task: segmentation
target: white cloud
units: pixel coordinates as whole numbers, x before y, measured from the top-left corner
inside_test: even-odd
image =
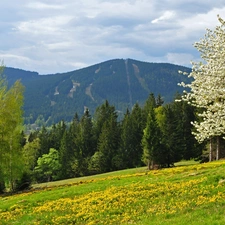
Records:
[[[41,35],[43,33],[47,33],[52,34],[52,33],[57,31],[60,29],[69,22],[72,18],[71,16],[57,16],[55,17],[48,17],[37,20],[24,21],[24,22],[19,23],[15,30],[26,33],[37,34]]]
[[[160,17],[153,20],[150,22],[154,24],[154,23],[158,23],[162,21],[167,21],[172,18],[174,17],[175,13],[176,12],[170,11],[165,11],[161,17],[160,15]]]
[[[198,59],[199,55],[193,47],[193,43],[197,41],[204,36],[206,28],[214,28],[218,23],[216,14],[225,15],[225,4],[224,0],[213,1],[197,0],[189,0],[185,1],[175,0],[106,0],[88,0],[84,1],[80,0],[73,1],[69,0],[40,0],[34,1],[22,0],[18,1],[8,0],[4,0],[0,9],[1,17],[0,27],[1,31],[0,42],[0,58],[5,61],[6,66],[19,67],[42,73],[52,73],[68,71],[110,59],[115,58],[130,58],[139,59],[144,61],[165,62],[187,65],[189,60]]]
[[[38,10],[47,9],[63,9],[64,7],[63,5],[49,4],[48,4],[41,2],[30,2],[26,5],[28,8],[35,9],[40,9]]]
[[[166,56],[167,61],[173,64],[182,65],[190,66],[190,62],[196,60],[193,56],[192,54],[182,53],[167,53]]]

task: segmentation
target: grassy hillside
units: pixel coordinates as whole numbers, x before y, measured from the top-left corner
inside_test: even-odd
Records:
[[[0,224],[83,224],[137,224],[141,225],[146,224],[163,225],[180,224],[178,225],[191,224],[225,224],[224,210],[225,206],[225,161],[219,161],[210,163],[193,165],[184,165],[180,164],[173,168],[151,171],[147,171],[143,168],[134,169],[115,172],[96,176],[75,179],[39,185],[36,185],[32,191],[15,195],[14,196],[0,197]]]

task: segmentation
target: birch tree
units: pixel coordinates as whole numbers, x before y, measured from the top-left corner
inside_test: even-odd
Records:
[[[207,29],[204,37],[198,42],[194,44],[194,45],[201,54],[203,61],[199,62],[192,62],[192,72],[188,76],[194,79],[191,84],[187,84],[181,83],[181,86],[190,88],[190,92],[183,95],[183,100],[186,100],[190,104],[200,109],[200,113],[198,115],[200,119],[199,121],[194,121],[193,123],[195,130],[193,133],[198,141],[202,142],[206,140],[210,140],[210,148],[209,161],[213,160],[212,159],[212,139],[215,138],[217,139],[217,148],[216,159],[219,159],[219,137],[224,137],[225,131],[225,62],[225,21],[218,15],[218,20],[220,24],[213,30]]]
[[[22,175],[23,171],[23,163],[24,163],[22,155],[22,147],[20,142],[21,140],[21,135],[23,120],[23,112],[22,108],[23,102],[23,88],[22,84],[17,80],[14,85],[9,89],[8,89],[6,81],[1,74],[0,79],[0,106],[1,104],[0,111],[0,169],[5,183],[9,184],[9,189],[14,190],[16,180],[19,180]]]

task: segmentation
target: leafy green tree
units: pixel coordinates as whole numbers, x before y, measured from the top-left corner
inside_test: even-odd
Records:
[[[39,179],[42,178],[47,181],[56,180],[58,177],[59,172],[61,168],[61,165],[59,161],[59,155],[57,150],[53,148],[50,148],[50,150],[48,154],[43,154],[42,157],[39,157],[37,162],[37,166],[35,168],[35,172],[36,172]]]
[[[13,86],[9,90],[7,87],[6,81],[1,75],[0,80],[0,106],[1,104],[0,111],[0,172],[1,170],[4,182],[8,184],[11,191],[15,190],[15,182],[20,179],[23,173],[24,166],[24,162],[22,152],[21,139],[21,135],[23,120],[23,112],[22,108],[23,104],[23,93],[24,89],[20,81],[16,81]]]
[[[98,152],[97,150],[91,158],[89,162],[89,167],[88,165],[89,173],[92,174],[97,174],[102,172],[103,170],[104,172],[104,167],[106,164],[106,158],[105,158],[103,153],[99,151]]]
[[[37,160],[40,154],[40,141],[38,137],[31,142],[27,142],[23,149],[23,152],[25,163],[27,167],[27,169],[33,172],[35,167],[37,163]]]

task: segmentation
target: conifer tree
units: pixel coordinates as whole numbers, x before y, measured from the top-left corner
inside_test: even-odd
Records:
[[[77,169],[79,169],[79,173],[83,175],[89,174],[88,173],[88,167],[89,161],[91,157],[94,153],[95,149],[94,144],[93,133],[93,129],[92,119],[88,109],[87,108],[79,123],[77,132],[76,145],[77,150],[76,148],[77,153],[75,161],[76,161]]]
[[[121,142],[119,151],[118,156],[121,160],[122,164],[121,165],[121,169],[126,168],[133,167],[130,165],[134,164],[131,162],[133,161],[132,152],[133,147],[132,145],[133,139],[132,123],[130,113],[128,109],[125,115],[124,116],[121,127]]]
[[[117,118],[117,116],[116,112],[115,107],[110,105],[108,101],[106,100],[101,106],[97,107],[97,108],[94,115],[94,122],[93,126],[95,137],[96,144],[98,141],[98,139],[101,133],[101,132],[103,125],[110,117],[112,115]]]
[[[79,137],[79,125],[80,121],[77,113],[76,113],[69,128],[68,132],[65,132],[61,143],[60,152],[60,161],[62,165],[62,169],[63,171],[65,167],[65,172],[63,175],[65,179],[68,173],[69,178],[70,177],[80,176],[80,171],[79,164],[81,155],[78,147]]]
[[[156,108],[157,106],[155,96],[153,93],[150,93],[144,105],[143,109],[143,113],[145,121],[146,123],[148,115],[152,108]]]
[[[65,129],[63,136],[61,140],[59,151],[59,162],[61,165],[60,178],[63,179],[74,177],[72,175],[72,163],[74,155],[73,154],[73,150],[72,141],[70,137],[70,133],[66,130]]]
[[[97,150],[101,155],[102,156],[100,164],[101,166],[101,171],[103,172],[112,171],[116,169],[118,169],[118,163],[119,158],[117,157],[118,153],[119,145],[119,130],[116,118],[113,113],[108,119],[108,120],[104,122],[98,142]],[[119,163],[120,166],[122,164],[120,163]]]
[[[94,149],[93,140],[93,128],[92,119],[88,109],[86,109],[84,114],[81,119],[79,126],[80,127],[78,136],[79,135],[78,139],[80,140],[80,150],[82,153],[82,157],[86,158],[92,156],[94,153],[95,147]]]
[[[50,148],[56,148],[54,149],[59,150],[60,146],[61,140],[63,137],[64,133],[66,129],[66,125],[64,121],[63,120],[56,124],[53,124],[52,128],[49,132],[49,142]]]
[[[122,164],[124,168],[130,168],[140,166],[142,165],[142,159],[141,161],[142,153],[142,149],[141,142],[143,134],[144,125],[143,121],[143,117],[142,110],[137,103],[136,103],[133,108],[131,114],[128,110],[123,119],[121,127],[121,143],[119,155],[122,160]]]
[[[95,142],[97,147],[95,154],[92,159],[98,159],[94,161],[98,161],[100,166],[95,165],[95,168],[96,167],[100,168],[101,172],[111,171],[119,166],[115,164],[117,164],[118,157],[115,157],[118,155],[119,141],[120,134],[119,132],[119,128],[117,120],[117,114],[114,106],[110,106],[107,100],[105,103],[96,109],[94,125]]]
[[[160,130],[160,129],[157,123],[157,122],[154,109],[155,108],[151,107],[148,114],[146,127],[145,127],[143,136],[142,140],[143,152],[142,158],[144,163],[146,163],[147,166],[149,170],[150,169],[154,167],[154,164],[158,164],[159,162],[160,155],[159,151],[161,148],[160,137],[161,139]]]
[[[38,137],[40,141],[40,150],[39,155],[40,153],[39,157],[40,157],[44,154],[48,154],[49,152],[50,147],[51,145],[49,135],[49,133],[46,127],[44,126],[43,126],[38,134]]]

